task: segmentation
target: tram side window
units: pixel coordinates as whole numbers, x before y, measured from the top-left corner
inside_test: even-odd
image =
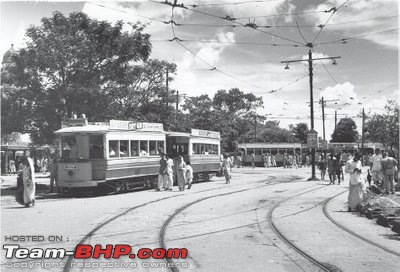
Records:
[[[128,140],[121,140],[120,143],[119,153],[119,157],[128,157],[129,155],[128,148],[129,150],[129,145]]]
[[[212,150],[212,154],[218,154],[218,145],[211,145]]]
[[[103,152],[104,148],[103,143],[103,135],[89,135],[89,158],[92,159],[103,159],[104,157]]]
[[[148,151],[148,143],[147,139],[146,141],[142,141],[141,139],[140,144],[140,156],[148,156],[149,152]]]
[[[159,154],[161,152],[165,153],[164,152],[164,141],[157,141],[157,154]]]
[[[109,157],[111,158],[118,157],[118,141],[109,141]]]
[[[131,140],[131,156],[139,156],[139,141],[135,140]]]
[[[157,155],[157,142],[155,141],[149,141],[149,143],[150,155],[153,156]]]

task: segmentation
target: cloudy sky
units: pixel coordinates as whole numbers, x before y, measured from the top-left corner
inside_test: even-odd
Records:
[[[307,62],[290,63],[288,70],[281,61],[308,59],[308,43],[313,43],[313,58],[338,57],[334,66],[331,60],[314,61],[314,82],[315,128],[322,137],[321,108],[317,101],[323,96],[326,101],[326,135],[329,140],[334,126],[334,110],[338,112],[338,119],[345,116],[353,117],[360,128],[362,119],[358,115],[363,107],[368,114],[382,111],[387,99],[398,99],[398,0],[267,0],[263,1],[237,0],[176,1],[184,4],[184,8],[161,4],[165,1],[138,1],[69,2],[47,1],[1,1],[1,32],[0,51],[2,55],[13,43],[17,49],[23,47],[25,29],[31,25],[39,25],[42,17],[50,16],[55,10],[67,14],[71,12],[82,11],[99,20],[134,22],[140,21],[149,24],[146,31],[150,34],[153,47],[151,57],[175,62],[179,68],[171,87],[189,96],[204,94],[212,95],[218,90],[235,88],[261,96],[264,101],[264,107],[258,114],[267,115],[270,120],[279,120],[282,127],[301,122],[309,122],[309,111],[310,92]]]

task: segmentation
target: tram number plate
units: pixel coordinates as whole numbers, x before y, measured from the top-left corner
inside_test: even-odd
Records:
[[[64,168],[66,170],[77,170],[78,168],[78,166],[76,165],[65,165]]]

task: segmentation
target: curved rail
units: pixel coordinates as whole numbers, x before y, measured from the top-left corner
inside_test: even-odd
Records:
[[[381,245],[362,236],[349,229],[336,221],[332,218],[327,210],[327,207],[330,201],[336,197],[346,192],[347,190],[345,191],[340,193],[328,199],[324,202],[323,209],[324,215],[333,223],[341,229],[362,240],[367,243],[379,248],[387,252],[395,255],[400,257],[400,253],[399,253]]]

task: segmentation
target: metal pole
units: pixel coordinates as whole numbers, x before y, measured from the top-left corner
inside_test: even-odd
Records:
[[[255,127],[254,141],[256,144],[257,140],[257,135],[256,137],[257,131],[257,115],[254,115]]]
[[[336,132],[337,120],[337,110],[335,110],[335,128],[334,132]]]
[[[309,57],[308,62],[309,66],[309,70],[310,94],[310,106],[311,126],[311,130],[314,130],[314,121],[313,94],[313,69],[312,64],[313,66],[312,54],[311,47],[309,50]],[[311,148],[311,157],[312,171],[312,175],[310,179],[308,180],[316,180],[315,161],[315,148]]]
[[[326,140],[325,133],[325,121],[324,106],[324,97],[321,98],[322,109],[322,113],[323,129],[323,137],[324,141]]]
[[[362,149],[361,154],[362,152],[361,156],[361,161],[363,166],[364,164],[364,128],[365,120],[364,107],[362,110],[362,136],[361,151]]]

